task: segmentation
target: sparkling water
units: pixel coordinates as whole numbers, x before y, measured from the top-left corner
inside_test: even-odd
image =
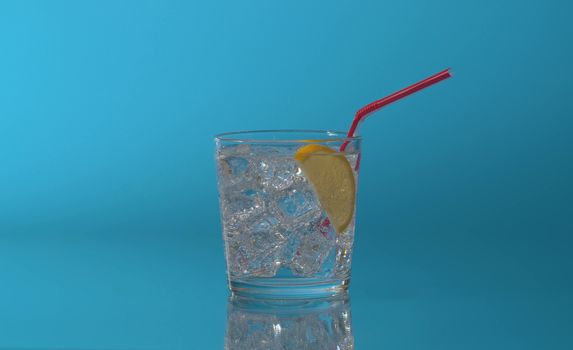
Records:
[[[230,281],[240,281],[248,283],[252,279],[273,281],[280,278],[283,283],[286,279],[345,280],[350,276],[351,253],[354,235],[354,219],[345,231],[337,234],[321,207],[313,188],[293,158],[298,147],[291,145],[270,146],[239,144],[219,148],[217,155],[219,190],[228,272]],[[356,161],[356,154],[345,155],[354,169]]]

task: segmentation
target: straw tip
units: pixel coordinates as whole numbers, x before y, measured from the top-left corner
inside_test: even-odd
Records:
[[[444,70],[447,73],[448,77],[452,77],[453,76],[453,72],[451,67],[449,67]]]

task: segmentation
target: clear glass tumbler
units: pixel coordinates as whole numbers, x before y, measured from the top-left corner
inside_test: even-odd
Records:
[[[279,131],[256,131],[223,133],[215,137],[219,195],[229,286],[234,293],[273,298],[303,298],[333,295],[347,289],[350,279],[351,262],[355,222],[355,206],[361,138],[357,137],[347,139],[343,132],[304,130],[283,130]]]

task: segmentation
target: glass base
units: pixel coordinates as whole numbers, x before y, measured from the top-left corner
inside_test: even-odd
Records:
[[[251,278],[247,279],[236,279],[229,282],[230,288],[233,294],[254,298],[277,299],[297,299],[322,298],[334,296],[347,290],[350,282],[350,278],[344,279],[330,279],[308,278]]]

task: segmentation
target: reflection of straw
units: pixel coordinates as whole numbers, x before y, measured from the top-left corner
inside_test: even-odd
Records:
[[[385,97],[375,101],[361,108],[356,112],[355,117],[347,134],[347,138],[352,138],[360,122],[364,120],[368,115],[385,106],[398,100],[441,81],[452,76],[449,68],[414,84],[405,88]],[[346,140],[340,147],[340,151],[344,151],[350,140]]]

